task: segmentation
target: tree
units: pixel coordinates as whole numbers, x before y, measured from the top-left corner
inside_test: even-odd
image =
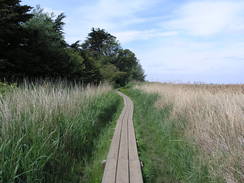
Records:
[[[128,49],[122,49],[120,45],[116,39],[116,37],[110,34],[103,29],[98,29],[92,28],[92,31],[88,34],[88,38],[85,41],[81,46],[81,49],[85,51],[91,55],[96,61],[103,79],[109,81],[118,85],[122,86],[126,85],[129,81],[134,80],[139,80],[144,81],[144,72],[138,60],[133,52]],[[77,42],[70,46],[75,48],[79,47],[78,42]]]
[[[134,79],[139,80],[144,80],[144,73],[134,53],[127,49],[123,50],[115,37],[103,29],[93,28],[82,45],[78,41],[70,45],[65,42],[63,29],[65,16],[62,12],[58,17],[57,15],[45,13],[39,6],[30,13],[31,7],[20,5],[20,0],[0,0],[0,75],[0,79],[6,79],[9,81],[20,81],[24,79],[59,78],[65,78],[70,80],[81,81],[84,83],[93,83],[97,84],[103,81],[108,81],[114,84],[123,85]]]
[[[132,73],[132,80],[139,81],[145,81],[145,76],[144,71],[141,65],[139,64],[138,64],[133,68]]]
[[[14,73],[8,69],[13,67],[13,62],[17,62],[19,58],[19,54],[17,53],[21,53],[23,49],[26,45],[27,36],[27,32],[22,28],[22,24],[29,20],[33,15],[28,12],[32,9],[30,8],[32,7],[24,5],[20,5],[20,0],[0,0],[0,78],[7,77],[5,76],[10,76]]]
[[[98,29],[92,28],[92,30],[88,35],[88,37],[86,41],[82,44],[82,48],[85,50],[90,52],[93,56],[97,58],[101,56],[112,56],[116,54],[120,48],[120,46],[118,42],[115,37],[107,32],[103,29],[96,28]]]
[[[102,81],[103,81],[104,78],[101,73],[99,67],[97,62],[96,64],[96,60],[92,57],[85,51],[84,50],[80,50],[80,55],[84,60],[83,64],[84,66],[84,70],[82,72],[82,80],[85,84],[89,83],[98,84]]]
[[[25,44],[17,49],[13,55],[16,57],[12,58],[10,54],[7,65],[6,62],[2,64],[1,71],[2,77],[11,80],[33,79],[50,78],[64,78],[72,80],[81,80],[83,75],[83,70],[85,70],[84,64],[85,60],[80,56],[79,52],[67,46],[66,42],[64,41],[63,30],[63,24],[64,14],[61,14],[56,18],[52,15],[43,12],[43,10],[39,7],[33,10],[33,17],[21,25],[22,30],[26,32],[25,39]]]
[[[128,49],[122,50],[124,49],[120,49],[118,53],[117,58],[114,63],[119,70],[125,72],[130,72],[132,68],[136,66],[138,64],[137,59],[134,53]]]
[[[120,49],[116,57],[116,59],[113,59],[113,64],[117,67],[120,72],[122,72],[127,73],[120,77],[118,78],[116,82],[117,83],[121,85],[126,85],[129,81],[133,80],[137,80],[144,81],[144,72],[142,69],[141,65],[140,65],[138,60],[135,55],[131,50],[127,49],[123,50],[124,49]]]
[[[24,61],[29,66],[28,69],[20,70],[21,73],[25,73],[25,75],[32,77],[63,77],[68,76],[70,68],[72,64],[70,57],[75,56],[71,52],[66,49],[65,43],[62,31],[62,26],[63,24],[62,19],[64,18],[63,14],[55,19],[51,16],[43,11],[40,7],[36,7],[38,8],[33,11],[34,16],[27,22],[23,26],[25,30],[29,33],[28,45],[27,49],[30,57],[26,57]]]
[[[63,31],[63,27],[65,24],[63,21],[63,20],[66,16],[65,17],[64,13],[61,13],[61,15],[60,13],[54,21],[54,30],[60,34],[61,35],[65,34],[64,33]]]

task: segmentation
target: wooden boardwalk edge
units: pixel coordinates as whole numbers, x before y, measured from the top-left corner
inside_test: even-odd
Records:
[[[124,107],[117,122],[107,158],[103,176],[102,183],[143,183],[140,162],[138,156],[134,127],[133,122],[133,102],[127,96],[120,92],[117,93],[123,97],[124,103]]]

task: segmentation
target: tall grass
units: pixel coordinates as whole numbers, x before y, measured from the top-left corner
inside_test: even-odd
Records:
[[[99,135],[97,143],[96,142],[95,147],[91,157],[91,159],[87,164],[85,169],[84,182],[91,183],[101,183],[102,181],[102,177],[104,172],[105,164],[104,160],[106,160],[109,148],[110,148],[111,142],[114,132],[115,127],[120,114],[122,111],[123,104],[123,100],[121,96],[119,105],[115,107],[118,107],[117,113],[110,114],[113,116],[112,121],[111,119],[111,124],[106,126],[101,134]]]
[[[139,89],[149,93],[156,93],[161,96],[156,105],[161,108],[172,106],[172,110],[170,113],[170,119],[175,119],[175,125],[182,126],[182,119],[186,120],[187,122],[186,128],[184,128],[184,136],[191,142],[200,147],[203,160],[207,162],[213,176],[220,176],[224,178],[226,182],[232,183],[239,182],[244,182],[244,102],[244,85],[193,85],[149,83],[136,86]]]
[[[16,88],[16,84],[9,84],[1,82],[0,83],[0,95],[5,95],[5,93],[7,93],[11,91]]]
[[[185,120],[181,121],[182,125],[180,126],[176,125],[177,120],[170,119],[170,114],[172,110],[171,106],[164,107],[163,109],[158,109],[155,107],[155,103],[160,96],[153,94],[147,94],[138,90],[124,90],[133,100],[135,105],[134,118],[137,142],[140,159],[143,165],[142,169],[144,181],[146,183],[188,183],[216,183],[221,181],[209,175],[209,171],[204,161],[201,161],[198,155],[198,149],[184,138],[182,134],[185,127]]]
[[[44,83],[40,85],[26,84],[3,96],[0,96],[0,183],[23,182],[27,183],[38,182],[81,182],[84,172],[85,162],[89,160],[96,143],[97,138],[104,128],[112,118],[112,114],[116,113],[120,98],[112,92],[110,86],[106,85],[102,85],[98,87],[88,86],[85,88],[79,85],[69,86],[63,83],[54,84],[50,83]]]

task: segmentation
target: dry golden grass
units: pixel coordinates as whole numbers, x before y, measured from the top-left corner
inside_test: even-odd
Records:
[[[53,83],[45,82],[41,84],[26,84],[8,91],[3,95],[0,94],[0,182],[60,182],[76,182],[83,179],[81,175],[85,167],[85,163],[93,150],[95,141],[105,127],[109,119],[109,115],[102,115],[109,110],[112,115],[118,99],[113,96],[117,96],[111,92],[111,87],[107,85],[93,86],[70,85],[61,81],[58,83]]]
[[[57,114],[64,114],[70,116],[74,116],[81,111],[79,107],[89,105],[89,99],[95,96],[103,95],[102,94],[111,90],[111,86],[105,84],[97,87],[89,85],[84,88],[84,87],[80,85],[76,85],[71,87],[64,82],[54,84],[47,82],[40,85],[36,85],[26,84],[21,87],[17,88],[12,92],[5,96],[0,96],[0,132],[3,137],[6,132],[6,136],[8,134],[7,129],[12,127],[12,125],[16,126],[13,121],[22,123],[23,114],[30,116],[32,121],[43,121],[43,123],[46,121],[52,121],[52,118]],[[51,124],[42,124],[45,125],[51,125]]]
[[[188,123],[184,133],[187,139],[198,145],[202,151],[202,156],[208,163],[212,173],[215,175],[223,177],[226,181],[231,183],[238,182],[244,182],[244,85],[226,85],[182,84],[145,83],[147,84],[137,85],[136,88],[146,92],[159,94],[161,97],[157,102],[157,107],[163,107],[171,104],[173,107],[171,114],[171,118],[178,119],[186,119]]]

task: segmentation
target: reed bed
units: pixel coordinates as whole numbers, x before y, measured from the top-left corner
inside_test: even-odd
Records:
[[[186,126],[184,129],[184,135],[187,140],[198,146],[201,150],[201,157],[208,165],[213,176],[219,177],[223,177],[225,181],[229,183],[244,182],[244,85],[220,85],[192,84],[180,84],[158,83],[148,83],[137,85],[136,88],[149,93],[156,93],[161,96],[155,105],[158,107],[163,108],[167,106],[171,106],[172,110],[170,114],[170,119],[177,119],[175,121],[179,122],[178,126],[183,126],[186,124],[180,124],[184,121],[187,121]]]
[[[92,151],[96,138],[109,121],[111,116],[115,111],[118,104],[118,96],[111,92],[111,87],[107,85],[94,86],[68,85],[62,82],[56,83],[44,82],[41,84],[25,84],[4,95],[0,95],[0,183],[23,182],[78,182],[82,181],[84,166]]]

